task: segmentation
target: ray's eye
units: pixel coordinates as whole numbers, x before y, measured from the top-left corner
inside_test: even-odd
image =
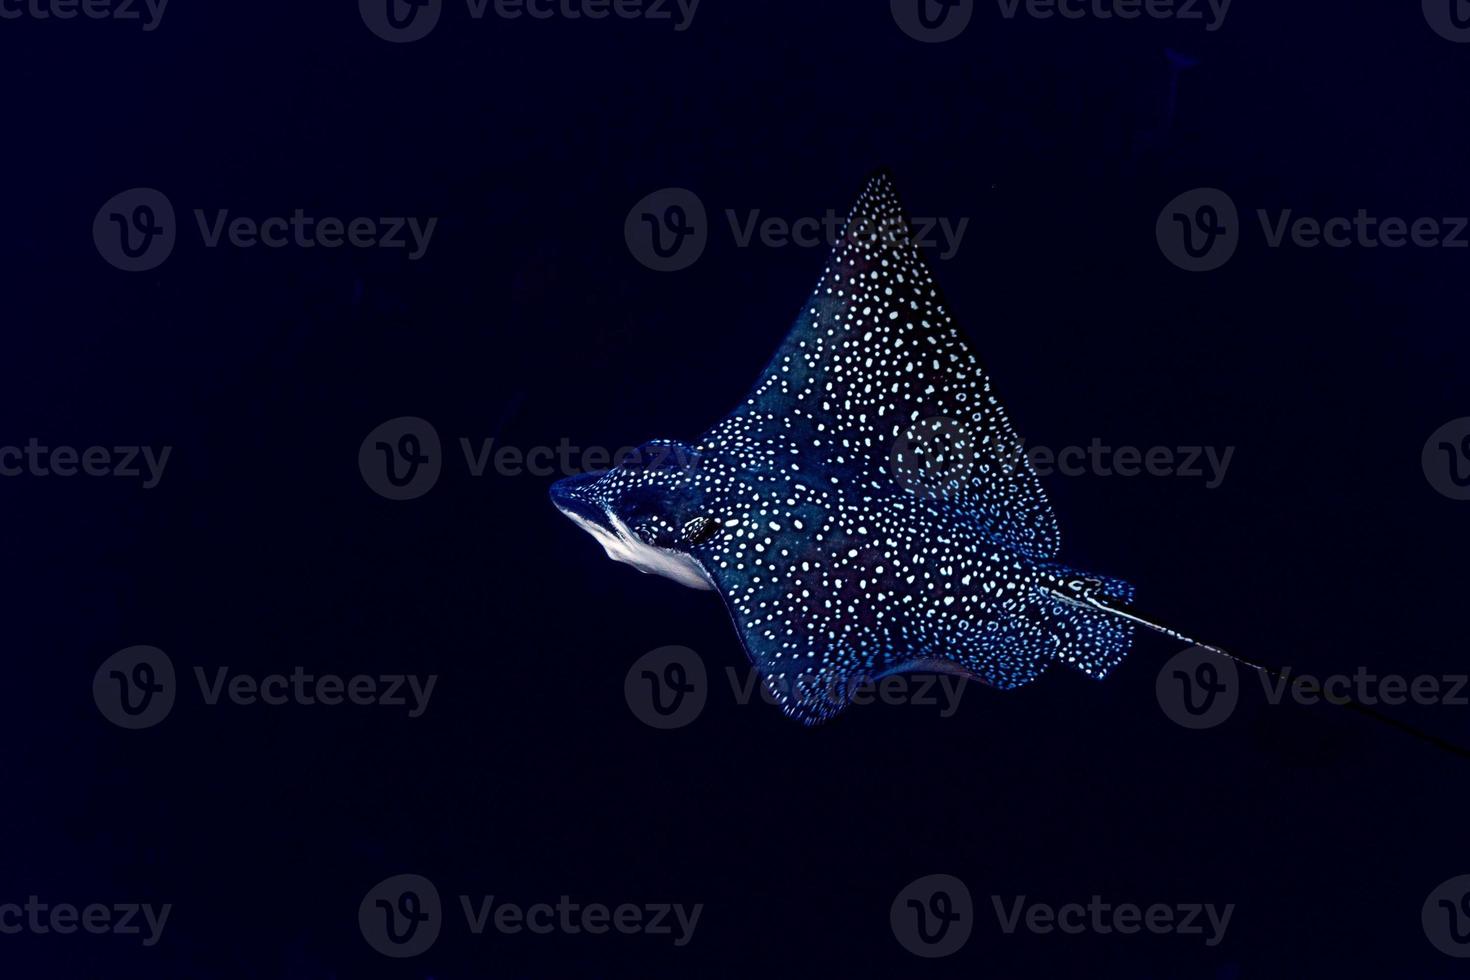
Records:
[[[718,522],[707,517],[697,517],[684,526],[684,539],[691,545],[696,546],[705,543],[715,536],[720,526]]]

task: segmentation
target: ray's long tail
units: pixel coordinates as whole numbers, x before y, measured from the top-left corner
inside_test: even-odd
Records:
[[[1101,611],[1113,617],[1128,621],[1163,635],[1228,659],[1246,668],[1257,671],[1297,690],[1309,681],[1281,669],[1247,659],[1216,646],[1202,642],[1140,613],[1130,605],[1131,589],[1126,598],[1120,597],[1115,589],[1101,587],[1106,580],[1092,578],[1049,575],[1044,591],[1053,598],[1065,603]],[[1310,693],[1330,703],[1347,709],[1423,741],[1451,754],[1470,759],[1470,749],[1448,741],[1376,710],[1347,696],[1327,696],[1317,689]]]

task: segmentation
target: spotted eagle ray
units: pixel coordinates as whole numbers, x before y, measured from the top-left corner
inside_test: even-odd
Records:
[[[890,174],[882,170],[867,180],[810,299],[745,401],[693,445],[671,440],[648,441],[609,471],[563,478],[550,489],[554,505],[602,544],[609,557],[697,589],[713,589],[722,596],[748,656],[784,713],[812,725],[838,713],[862,685],[905,671],[945,671],[1008,690],[1028,683],[1057,663],[1102,680],[1128,653],[1137,624],[1279,677],[1281,673],[1195,640],[1132,609],[1133,587],[1120,579],[1079,572],[1058,562],[1058,524],[1033,468],[978,358],[952,318],[913,238]]]

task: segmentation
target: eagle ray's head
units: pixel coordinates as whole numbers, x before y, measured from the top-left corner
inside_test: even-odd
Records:
[[[718,523],[704,511],[705,493],[698,478],[700,458],[695,447],[676,441],[654,440],[636,448],[608,471],[568,477],[554,484],[549,494],[559,510],[601,543],[608,556],[650,574],[661,575],[694,589],[714,588],[705,569],[691,552],[718,530]]]

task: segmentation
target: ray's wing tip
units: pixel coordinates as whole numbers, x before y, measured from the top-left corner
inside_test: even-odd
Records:
[[[868,187],[886,185],[891,189],[896,185],[896,178],[894,172],[887,164],[877,166],[870,171],[865,182]]]

